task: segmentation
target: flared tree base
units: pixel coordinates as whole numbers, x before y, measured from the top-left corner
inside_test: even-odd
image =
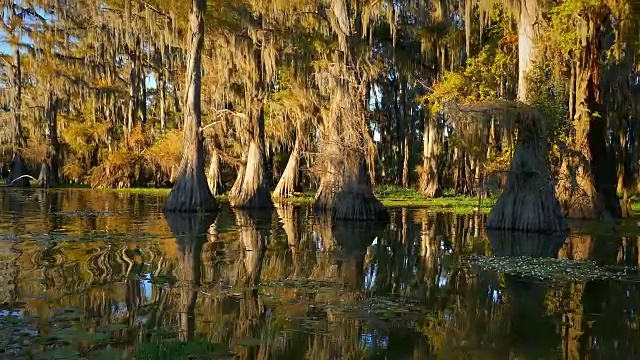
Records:
[[[521,184],[512,189],[508,189],[503,192],[489,214],[486,225],[487,229],[495,230],[514,231],[550,234],[568,231],[568,227],[567,223],[562,213],[558,202],[551,188],[551,192],[549,191],[540,190],[540,187],[532,184]]]
[[[360,221],[383,220],[389,219],[387,210],[384,206],[375,196],[363,193],[342,191],[337,193],[333,193],[326,190],[320,189],[314,204],[314,209],[320,213],[330,213],[333,220],[356,220]]]
[[[38,187],[43,188],[48,188],[58,186],[59,182],[56,175],[52,173],[51,169],[47,163],[43,163],[41,169],[37,182]]]
[[[170,193],[163,211],[170,212],[194,213],[199,212],[213,212],[218,210],[218,205],[215,199],[212,195],[206,182],[203,175],[201,181],[190,181],[185,177],[179,178]]]
[[[13,187],[30,187],[30,176],[26,175],[26,171],[22,157],[18,154],[14,154],[11,164],[10,171],[9,175],[7,179],[7,185]]]
[[[242,209],[265,209],[273,207],[273,203],[267,187],[267,189],[256,190],[253,194],[248,191],[240,191],[240,194],[230,199],[231,207]]]
[[[547,149],[547,144],[540,125],[544,121],[533,117],[522,121],[519,130],[519,139],[515,149],[510,171],[507,178],[506,188],[501,194],[497,202],[489,214],[486,225],[487,229],[496,230],[551,234],[564,232],[568,229],[568,225],[563,215],[555,193],[555,186],[551,179],[546,159]]]

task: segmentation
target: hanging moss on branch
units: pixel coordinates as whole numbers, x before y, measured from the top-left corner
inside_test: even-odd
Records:
[[[500,124],[509,128],[518,134],[510,168],[508,173],[506,187],[489,214],[486,225],[487,229],[528,232],[533,233],[554,233],[567,231],[568,227],[555,194],[555,186],[547,164],[548,144],[546,129],[546,121],[538,111],[527,105],[519,102],[505,101],[498,101],[460,106],[453,104],[447,108],[449,113],[467,116],[471,118],[484,117],[488,115],[494,115],[500,117]]]

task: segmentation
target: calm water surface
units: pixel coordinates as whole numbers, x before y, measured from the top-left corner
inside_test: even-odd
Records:
[[[572,235],[567,238],[504,238],[484,235],[484,216],[431,213],[426,210],[393,209],[389,224],[361,223],[332,223],[330,219],[315,216],[305,208],[278,207],[269,212],[252,213],[225,208],[215,217],[161,214],[164,198],[84,190],[2,190],[0,200],[0,358],[118,358],[161,359],[227,357],[249,359],[640,359],[639,321],[640,287],[636,281],[546,282],[488,271],[469,265],[469,255],[552,257],[637,267],[640,237],[620,234]]]

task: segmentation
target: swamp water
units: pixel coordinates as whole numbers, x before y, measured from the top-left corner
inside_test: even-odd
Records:
[[[635,270],[640,260],[640,236],[633,221],[604,229],[586,225],[566,238],[516,238],[484,233],[484,216],[430,213],[426,210],[393,209],[388,224],[358,223],[332,223],[330,219],[315,217],[307,208],[278,207],[269,212],[254,213],[223,208],[217,217],[161,214],[165,198],[87,190],[0,190],[0,358],[185,359],[189,358],[306,359],[640,359],[639,313],[640,301],[640,277]]]

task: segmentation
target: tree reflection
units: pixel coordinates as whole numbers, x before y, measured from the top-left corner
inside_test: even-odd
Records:
[[[223,210],[216,220],[190,215],[158,216],[163,200],[102,192],[29,191],[26,198],[0,193],[5,208],[0,211],[0,230],[6,238],[19,234],[21,242],[3,245],[0,261],[7,302],[25,302],[25,311],[36,317],[41,335],[57,336],[58,330],[72,328],[79,333],[107,332],[112,347],[128,348],[133,358],[141,345],[176,334],[178,340],[227,344],[239,359],[410,358],[485,359],[502,358],[637,358],[640,354],[640,335],[637,317],[640,289],[635,283],[619,281],[556,284],[480,270],[467,264],[468,255],[551,257],[608,264],[637,265],[639,238],[590,235],[583,230],[566,239],[483,232],[483,215],[457,215],[409,209],[391,211],[389,224],[336,222],[329,218],[312,216],[305,207],[277,206],[277,220],[272,213]],[[420,304],[419,314],[410,315],[397,309],[403,301]],[[101,346],[74,345],[60,345],[86,352]],[[82,309],[78,316],[65,314],[61,309]],[[384,305],[382,310],[372,308],[376,303]]]
[[[176,262],[175,274],[178,282],[172,290],[177,292],[179,296],[178,306],[179,322],[179,341],[192,341],[195,328],[194,310],[201,278],[201,259],[202,247],[206,240],[207,230],[214,220],[213,216],[206,214],[191,214],[165,213],[165,217],[177,244],[178,252]]]

